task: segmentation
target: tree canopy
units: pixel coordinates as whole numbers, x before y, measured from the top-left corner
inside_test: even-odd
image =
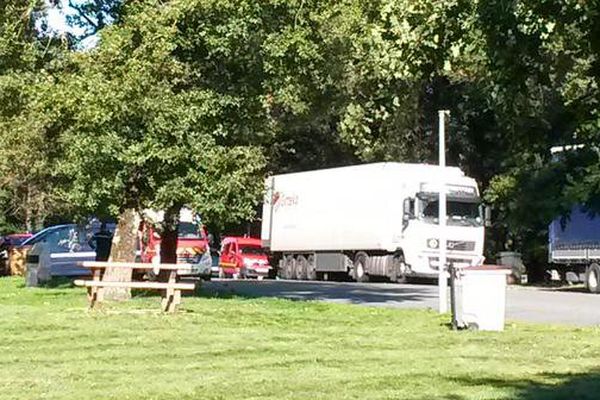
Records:
[[[495,210],[496,223],[490,234],[490,254],[505,248],[524,251],[529,260],[543,262],[546,227],[554,216],[567,213],[573,203],[585,203],[592,211],[600,209],[600,161],[597,147],[600,118],[598,111],[600,9],[598,1],[560,0],[400,1],[318,0],[212,0],[144,1],[88,0],[68,2],[73,11],[70,21],[98,39],[94,48],[84,50],[49,38],[43,22],[44,2],[19,1],[0,7],[0,128],[1,215],[15,223],[39,214],[41,220],[52,215],[115,215],[125,207],[170,209],[186,204],[198,209],[218,229],[255,218],[265,173],[294,171],[373,161],[437,162],[436,110],[450,109],[449,161],[477,179]],[[584,150],[552,157],[551,146],[585,144]]]

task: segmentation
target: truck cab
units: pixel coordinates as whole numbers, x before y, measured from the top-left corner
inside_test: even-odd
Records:
[[[420,190],[406,200],[404,207],[405,212],[402,239],[402,248],[406,265],[414,276],[433,276],[437,273],[439,266],[439,251],[440,241],[438,212],[439,208],[439,196],[436,190],[429,188],[427,184],[421,184]],[[445,232],[448,262],[456,266],[480,265],[483,261],[484,223],[483,208],[480,203],[477,188],[473,183],[463,182],[459,184],[447,184],[447,218]]]

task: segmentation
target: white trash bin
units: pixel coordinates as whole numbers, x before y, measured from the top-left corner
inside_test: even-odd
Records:
[[[507,276],[511,274],[511,270],[500,266],[483,266],[456,268],[452,270],[452,296],[453,326],[458,329],[465,328],[493,331],[503,331],[505,320],[506,286]]]
[[[26,261],[26,286],[31,287],[39,286],[40,283],[44,283],[50,280],[51,276],[51,255],[47,248],[48,247],[43,241],[38,243],[34,244],[27,254]]]

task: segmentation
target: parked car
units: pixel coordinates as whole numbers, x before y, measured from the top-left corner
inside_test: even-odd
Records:
[[[221,277],[228,277],[230,276],[244,278],[254,278],[261,279],[269,275],[271,268],[266,251],[262,247],[261,240],[257,238],[243,237],[223,237],[219,264]]]
[[[14,234],[10,234],[3,237],[0,237],[0,246],[4,247],[7,246],[18,246],[20,245],[26,240],[33,236],[33,234],[29,233],[16,233]]]
[[[50,276],[81,276],[89,274],[89,270],[78,266],[78,262],[95,260],[96,254],[90,243],[92,236],[100,230],[100,222],[86,225],[68,224],[53,226],[43,230],[24,242],[20,248],[27,248],[26,263],[28,268],[36,268],[42,264],[49,272]],[[113,234],[115,229],[115,224],[107,224],[107,229]]]

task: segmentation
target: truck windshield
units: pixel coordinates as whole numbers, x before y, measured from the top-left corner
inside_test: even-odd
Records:
[[[184,239],[204,239],[203,231],[200,225],[194,223],[188,222],[180,222],[178,226],[178,237]]]
[[[479,203],[453,200],[447,200],[447,206],[448,224],[451,225],[478,226],[482,226],[482,217],[480,213]],[[432,199],[420,199],[420,218],[431,223],[438,223],[439,201]]]
[[[265,252],[261,247],[257,246],[244,246],[240,248],[242,254],[257,255],[263,255],[266,253]]]

